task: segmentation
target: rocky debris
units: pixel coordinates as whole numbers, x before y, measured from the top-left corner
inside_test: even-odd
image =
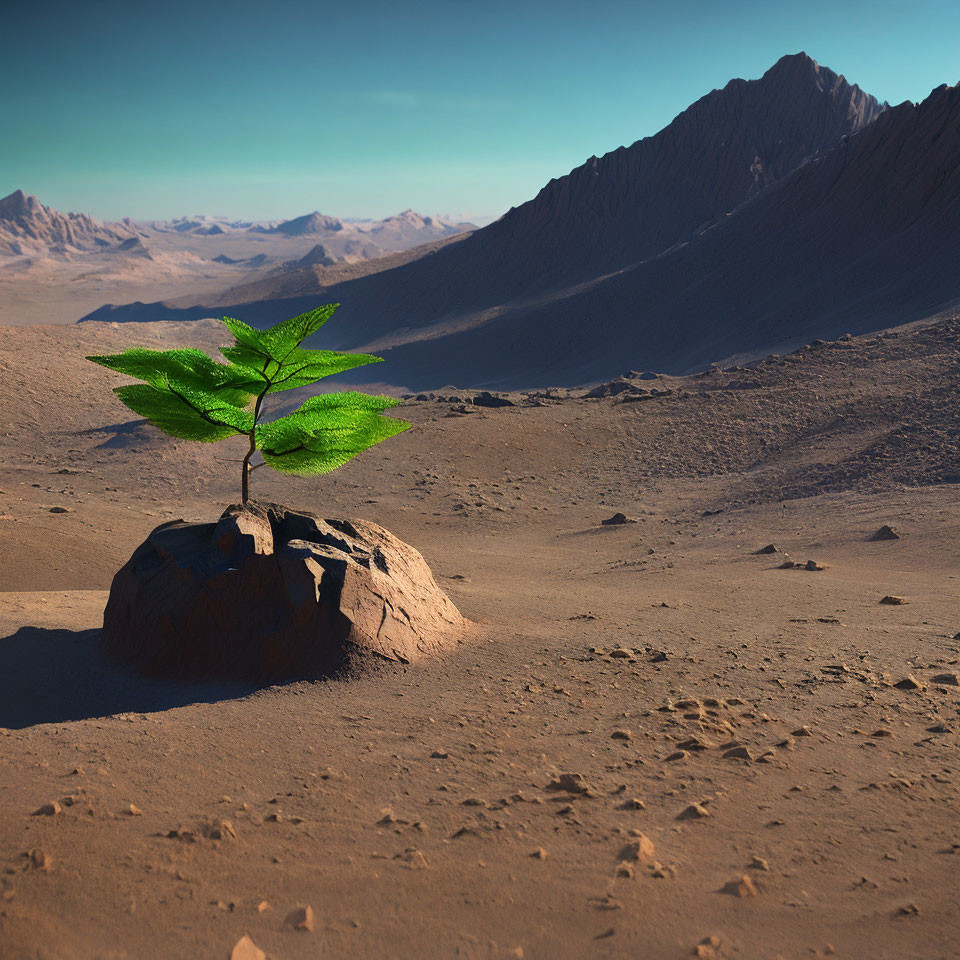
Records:
[[[267,954],[255,944],[248,934],[244,934],[237,942],[232,949],[230,955],[230,960],[267,960]]]
[[[710,935],[702,940],[693,950],[693,956],[701,960],[721,960],[722,954],[722,943],[719,937],[715,935]]]
[[[157,527],[115,576],[104,616],[101,647],[111,659],[138,667],[143,673],[184,679],[239,678],[261,682],[348,674],[377,662],[407,663],[453,639],[466,624],[453,604],[439,588],[421,554],[382,528],[368,521],[328,520],[268,502],[228,507],[217,524],[174,521]]]
[[[811,559],[806,561],[796,561],[788,560],[780,565],[780,569],[800,569],[808,571],[821,571],[825,569],[827,565]]]
[[[754,855],[749,864],[749,868],[764,871],[769,871],[769,863],[765,858]]]
[[[396,855],[394,859],[398,859],[405,868],[416,870],[427,869],[429,865],[423,853],[419,849],[410,847],[401,853]]]
[[[960,686],[960,676],[956,673],[943,673],[931,677],[930,682],[937,685],[948,686]]]
[[[593,791],[585,781],[582,775],[578,773],[561,773],[557,779],[551,781],[546,788],[548,791],[557,792],[561,791],[574,794],[587,795],[591,795]]]
[[[910,674],[893,685],[897,689],[913,691],[922,691],[927,688],[911,675]]]
[[[284,923],[296,930],[306,932],[313,932],[315,924],[313,909],[308,905],[299,906],[290,911],[285,918]]]
[[[640,833],[637,837],[626,844],[622,847],[618,855],[618,861],[623,862],[634,862],[651,860],[654,856],[655,852],[655,848],[653,842],[645,835]]]
[[[753,552],[756,555],[765,555],[774,554],[780,552],[778,547],[771,542],[763,547]]]
[[[45,851],[41,848],[35,848],[26,855],[29,868],[44,871],[48,871],[52,869],[53,863],[52,857]]]
[[[202,835],[208,839],[217,840],[232,839],[236,840],[238,836],[232,821],[224,819],[204,824],[201,828]]]
[[[611,739],[614,739],[628,741],[633,738],[631,731],[624,729],[619,729],[611,732]]]
[[[548,856],[548,852],[542,847],[535,849],[532,853],[528,855],[533,859],[546,860]]]
[[[54,816],[59,815],[62,811],[60,804],[56,800],[42,805],[33,812],[32,816]]]
[[[724,759],[741,759],[749,761],[754,759],[752,755],[747,747],[740,745],[727,750],[722,755]]]
[[[143,811],[138,807],[131,802],[126,809],[127,814],[131,816],[143,816]]]
[[[601,525],[606,526],[627,524],[636,522],[637,521],[621,512],[617,512],[610,517],[606,519],[601,520]]]
[[[701,819],[710,817],[710,814],[706,807],[699,803],[694,803],[687,806],[677,817],[678,820],[690,820]]]
[[[637,395],[646,394],[650,392],[646,389],[639,387],[628,379],[619,378],[600,384],[582,395],[582,399],[588,399],[607,398],[626,394]]]
[[[884,595],[879,602],[880,604],[891,605],[902,605],[907,603],[906,599],[902,597],[893,595]]]
[[[884,541],[900,539],[900,534],[895,527],[887,525],[883,525],[868,539],[871,541]]]
[[[511,407],[516,405],[513,400],[500,394],[495,394],[488,391],[483,391],[473,397],[472,403],[476,406],[490,408]]]
[[[722,892],[736,896],[740,898],[744,898],[757,896],[758,892],[757,888],[752,879],[748,875],[744,875],[737,879],[729,881],[723,888]]]

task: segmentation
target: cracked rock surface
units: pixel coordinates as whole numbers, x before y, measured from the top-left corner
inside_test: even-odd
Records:
[[[439,587],[420,553],[376,524],[360,520],[326,519],[264,501],[228,507],[216,524],[176,520],[156,527],[113,579],[100,645],[106,654],[145,673],[184,679],[239,679],[263,681],[334,676],[357,672],[378,661],[409,663],[453,640],[466,624],[454,605]]]

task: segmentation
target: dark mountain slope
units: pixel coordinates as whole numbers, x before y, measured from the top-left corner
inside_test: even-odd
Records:
[[[584,382],[609,376],[628,366],[674,372],[687,371],[740,352],[760,353],[814,338],[869,331],[928,317],[960,299],[960,87],[939,87],[919,106],[907,103],[892,109],[860,133],[839,143],[832,151],[797,170],[688,243],[565,298],[538,307],[512,310],[466,331],[388,350],[391,373],[401,382],[420,387],[447,382],[507,386]]]
[[[721,217],[810,157],[830,148],[841,137],[859,130],[882,112],[883,107],[872,97],[803,54],[781,58],[759,81],[734,80],[700,99],[658,134],[588,161],[568,175],[547,184],[536,197],[465,240],[429,258],[340,287],[317,288],[316,295],[343,302],[340,318],[345,341],[356,343],[430,325],[440,320],[472,320],[515,299],[552,293],[632,265],[687,239],[696,229]],[[250,303],[237,313],[251,322],[269,322],[292,305]],[[123,308],[112,309],[108,319],[125,320]],[[174,315],[160,305],[152,320]]]

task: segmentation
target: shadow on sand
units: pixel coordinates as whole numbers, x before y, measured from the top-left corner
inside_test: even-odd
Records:
[[[195,703],[208,703],[245,696],[261,687],[251,684],[178,684],[143,678],[117,668],[103,659],[98,648],[99,630],[45,629],[27,626],[0,640],[0,727],[19,729],[37,724],[79,720],[130,712],[154,712]]]

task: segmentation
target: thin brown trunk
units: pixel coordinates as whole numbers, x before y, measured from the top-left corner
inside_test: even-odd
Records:
[[[248,451],[242,461],[242,481],[241,485],[242,495],[242,504],[244,505],[248,502],[249,496],[249,484],[250,460],[256,448],[254,433],[251,430],[250,439],[250,446]]]

